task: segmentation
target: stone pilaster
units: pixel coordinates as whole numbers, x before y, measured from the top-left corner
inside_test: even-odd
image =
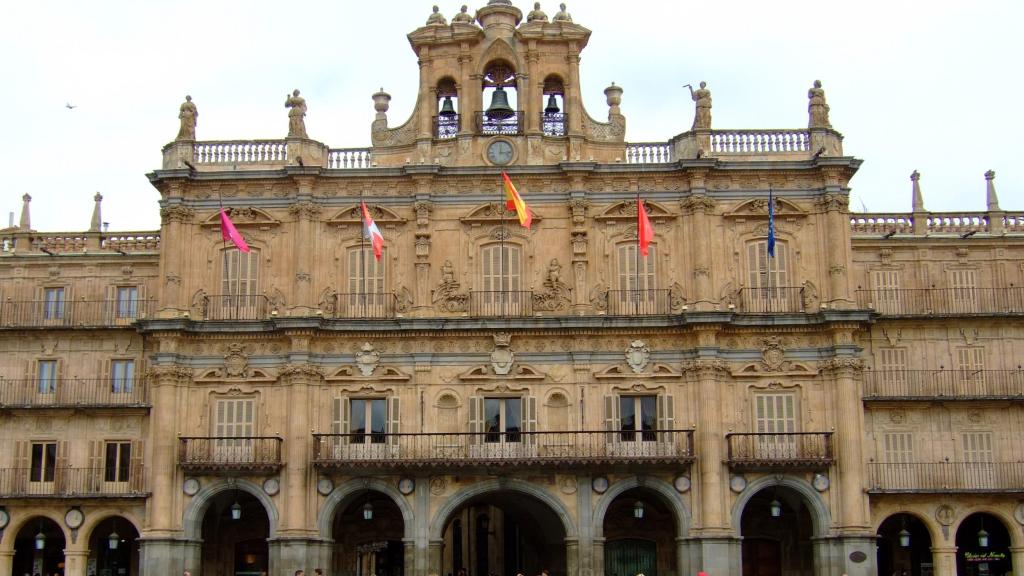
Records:
[[[829,359],[821,363],[821,369],[832,376],[833,382],[832,404],[835,426],[833,445],[836,454],[838,474],[836,479],[840,493],[840,513],[836,520],[841,530],[854,534],[870,531],[868,503],[865,491],[863,446],[864,426],[860,375],[863,370],[863,362],[858,358],[842,356]],[[835,345],[852,345],[852,333],[842,329],[834,334]]]
[[[819,206],[825,213],[826,227],[829,232],[826,236],[826,248],[829,282],[829,298],[830,306],[843,308],[851,304],[848,268],[852,260],[849,253],[851,239],[848,208],[848,196],[841,191],[837,172],[830,170],[826,172],[826,193],[818,199]]]
[[[180,516],[174,509],[175,492],[180,489],[177,462],[178,436],[179,430],[178,387],[187,386],[191,378],[191,371],[184,367],[173,365],[158,365],[151,368],[147,376],[151,384],[152,396],[151,426],[148,441],[151,447],[152,459],[149,466],[149,483],[152,493],[149,503],[148,527],[142,535],[148,537],[163,537],[172,535],[179,529]]]
[[[159,305],[158,316],[166,318],[179,316],[190,307],[185,301],[182,287],[183,277],[183,260],[186,250],[164,250],[160,262],[160,274],[158,282],[159,292],[153,296],[158,297]],[[180,204],[174,204],[163,207],[160,212],[162,221],[161,238],[163,246],[180,245],[189,234],[188,230],[195,215],[194,209]],[[180,197],[180,183],[172,182],[169,187],[169,197]]]
[[[297,220],[296,235],[293,249],[294,275],[293,293],[294,303],[293,308],[307,313],[316,308],[313,285],[313,269],[318,243],[316,239],[316,225],[321,212],[321,207],[308,200],[312,192],[312,180],[308,178],[300,178],[296,180],[299,188],[299,202],[289,207],[289,212]]]
[[[699,402],[698,411],[698,424],[695,433],[696,453],[701,456],[697,463],[700,524],[700,535],[724,536],[730,534],[729,517],[726,505],[724,488],[726,484],[727,472],[725,468],[724,430],[720,413],[722,404],[720,380],[725,378],[728,372],[726,363],[718,359],[700,359],[683,364],[683,370],[697,381]],[[709,330],[698,334],[700,347],[714,346],[715,333]]]
[[[931,549],[934,572],[934,576],[957,576],[956,555],[956,546],[933,546]]]
[[[89,553],[89,549],[79,549],[84,539],[80,539],[78,545],[74,545],[64,550],[65,567],[64,568],[64,576],[86,576],[87,572],[87,564]]]
[[[713,300],[712,287],[710,274],[713,266],[712,256],[713,252],[711,244],[710,220],[714,212],[716,202],[701,189],[701,193],[697,193],[682,200],[680,204],[685,213],[690,214],[692,225],[692,242],[688,242],[693,266],[693,290],[692,295],[695,311],[707,311],[713,309]]]

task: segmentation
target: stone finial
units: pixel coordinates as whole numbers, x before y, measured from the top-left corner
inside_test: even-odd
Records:
[[[29,206],[32,199],[30,195],[26,193],[22,196],[23,204],[20,217],[19,228],[22,230],[31,230],[30,213],[30,208]]]
[[[910,176],[912,183],[912,208],[913,212],[924,212],[925,210],[922,194],[919,181],[920,179],[920,173],[915,169]]]
[[[474,17],[468,13],[468,5],[462,5],[459,12],[452,19],[452,24],[460,23],[469,24],[474,24]]]
[[[995,172],[992,170],[987,170],[984,175],[986,180],[986,196],[987,210],[991,212],[1001,210],[999,204],[998,199],[994,185]]]
[[[101,208],[101,204],[103,197],[98,191],[94,197],[94,202],[95,202],[89,229],[90,232],[100,232],[102,223]]]
[[[541,9],[540,2],[535,2],[533,10],[528,13],[527,19],[527,23],[537,21],[544,22],[548,22],[548,16]]]
[[[621,103],[621,96],[624,90],[613,82],[603,91],[606,96],[607,105],[611,108],[611,113],[615,114],[619,113],[619,106]]]
[[[830,108],[826,102],[824,89],[820,80],[815,80],[812,86],[808,91],[809,105],[808,103],[809,123],[809,128],[831,128],[829,117]]]
[[[190,95],[185,95],[185,101],[180,106],[179,111],[180,127],[177,135],[174,141],[180,141],[184,140],[189,141],[195,140],[196,136],[195,128],[197,124],[198,112],[196,107]]]
[[[552,22],[573,22],[571,15],[567,12],[565,3],[561,3],[559,6],[560,10],[552,17]]]
[[[377,93],[371,95],[374,102],[374,107],[377,114],[376,117],[379,120],[386,120],[386,114],[389,109],[389,104],[391,99],[391,95],[384,91],[383,86]]]
[[[426,21],[426,25],[439,25],[443,26],[447,25],[447,22],[443,15],[439,13],[439,8],[436,4],[432,8],[432,12]]]

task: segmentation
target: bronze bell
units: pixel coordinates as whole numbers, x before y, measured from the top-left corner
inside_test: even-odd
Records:
[[[437,115],[442,116],[448,117],[456,115],[451,97],[450,96],[446,96],[443,101],[441,109]]]
[[[493,91],[491,103],[485,114],[489,119],[502,120],[512,117],[516,112],[509,105],[506,93],[500,85]]]
[[[544,110],[545,114],[558,114],[560,111],[554,94],[550,94],[548,100],[547,105]]]

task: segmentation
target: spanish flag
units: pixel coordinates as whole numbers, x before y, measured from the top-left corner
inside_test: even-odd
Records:
[[[532,213],[526,204],[522,199],[506,173],[502,170],[503,184],[504,182],[506,206],[508,210],[514,210],[517,214],[520,224],[529,230],[532,222]]]

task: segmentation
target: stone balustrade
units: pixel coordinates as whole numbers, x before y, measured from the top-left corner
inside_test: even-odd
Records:
[[[639,143],[626,143],[626,163],[633,164],[667,163],[672,161],[672,148],[669,143],[651,142],[643,142]]]
[[[120,232],[112,233],[95,231],[91,232],[55,232],[41,233],[33,231],[22,231],[15,229],[0,235],[0,253],[28,253],[32,252],[53,254],[92,253],[100,252],[127,253],[156,252],[160,247],[161,237],[159,231]]]
[[[194,147],[194,164],[253,164],[282,163],[287,161],[287,146],[285,140],[235,140],[233,141],[213,141],[195,142]]]
[[[331,169],[343,169],[370,168],[372,165],[370,148],[343,148],[329,150],[327,167]]]
[[[714,130],[710,132],[711,153],[716,154],[763,154],[805,152],[810,151],[810,140],[808,131],[800,129],[766,129],[762,130]]]
[[[980,233],[989,232],[989,219],[987,213],[929,213],[926,222],[928,233],[944,233],[961,234],[969,232]]]
[[[912,234],[914,222],[911,214],[899,214],[895,213],[889,214],[873,213],[869,214],[851,214],[850,221],[851,229],[854,236],[861,235],[867,236],[882,235],[892,232],[899,234]]]
[[[958,235],[1024,233],[1024,214],[1007,214],[1000,212],[933,212],[925,213],[850,213],[851,232],[854,237],[892,236],[897,234],[912,235]]]

